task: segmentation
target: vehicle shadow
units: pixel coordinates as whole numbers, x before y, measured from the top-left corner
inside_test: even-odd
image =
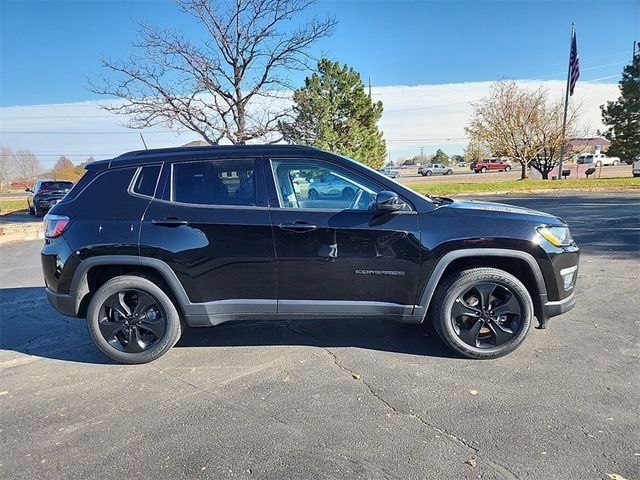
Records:
[[[187,328],[176,347],[276,346],[305,346],[326,348],[337,347],[353,347],[412,355],[454,358],[459,358],[447,349],[429,326],[401,324],[391,320],[376,320],[358,319],[344,320],[318,319],[314,320],[260,321],[237,321],[210,328]],[[91,341],[84,320],[61,316],[48,304],[44,287],[0,288],[0,349],[55,360],[97,364],[115,364],[98,350]]]

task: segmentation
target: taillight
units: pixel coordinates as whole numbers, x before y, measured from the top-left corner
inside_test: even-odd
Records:
[[[70,222],[70,218],[64,215],[48,214],[44,217],[45,233],[45,238],[54,238],[59,236],[65,231],[68,226]]]

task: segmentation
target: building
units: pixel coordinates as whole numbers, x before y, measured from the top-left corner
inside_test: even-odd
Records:
[[[573,155],[589,154],[596,153],[597,146],[600,146],[600,152],[606,152],[611,142],[602,137],[586,137],[584,138],[575,138],[570,140],[569,143],[571,147],[571,151]]]

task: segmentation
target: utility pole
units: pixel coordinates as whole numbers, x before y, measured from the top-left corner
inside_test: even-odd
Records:
[[[371,83],[371,79],[369,76],[368,81],[368,89],[369,97],[371,100],[372,96],[372,90]]]

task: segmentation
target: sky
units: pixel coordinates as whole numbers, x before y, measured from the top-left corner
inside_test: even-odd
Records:
[[[504,78],[520,80],[530,86],[544,85],[560,98],[566,73],[571,21],[576,22],[581,75],[574,99],[582,103],[586,128],[594,132],[600,127],[598,105],[617,96],[616,82],[624,65],[630,60],[634,40],[640,40],[640,0],[578,1],[353,1],[319,0],[304,16],[331,15],[339,22],[335,34],[316,45],[311,53],[316,57],[325,56],[351,65],[374,84],[374,94],[386,104],[381,122],[392,157],[406,156],[422,147],[428,152],[444,146],[452,153],[460,153],[464,147],[464,126],[472,109],[470,103],[486,94],[490,82]],[[54,161],[60,153],[69,153],[76,160],[91,155],[98,157],[142,146],[138,132],[124,130],[118,125],[124,120],[97,109],[106,99],[89,92],[87,83],[108,74],[100,65],[101,58],[123,58],[129,53],[138,22],[181,29],[187,37],[199,38],[200,30],[169,1],[20,1],[0,0],[0,145],[32,149],[46,164]],[[178,136],[158,127],[144,134],[154,146],[168,146],[196,138],[191,134]],[[293,84],[302,84],[305,73],[294,76]]]

